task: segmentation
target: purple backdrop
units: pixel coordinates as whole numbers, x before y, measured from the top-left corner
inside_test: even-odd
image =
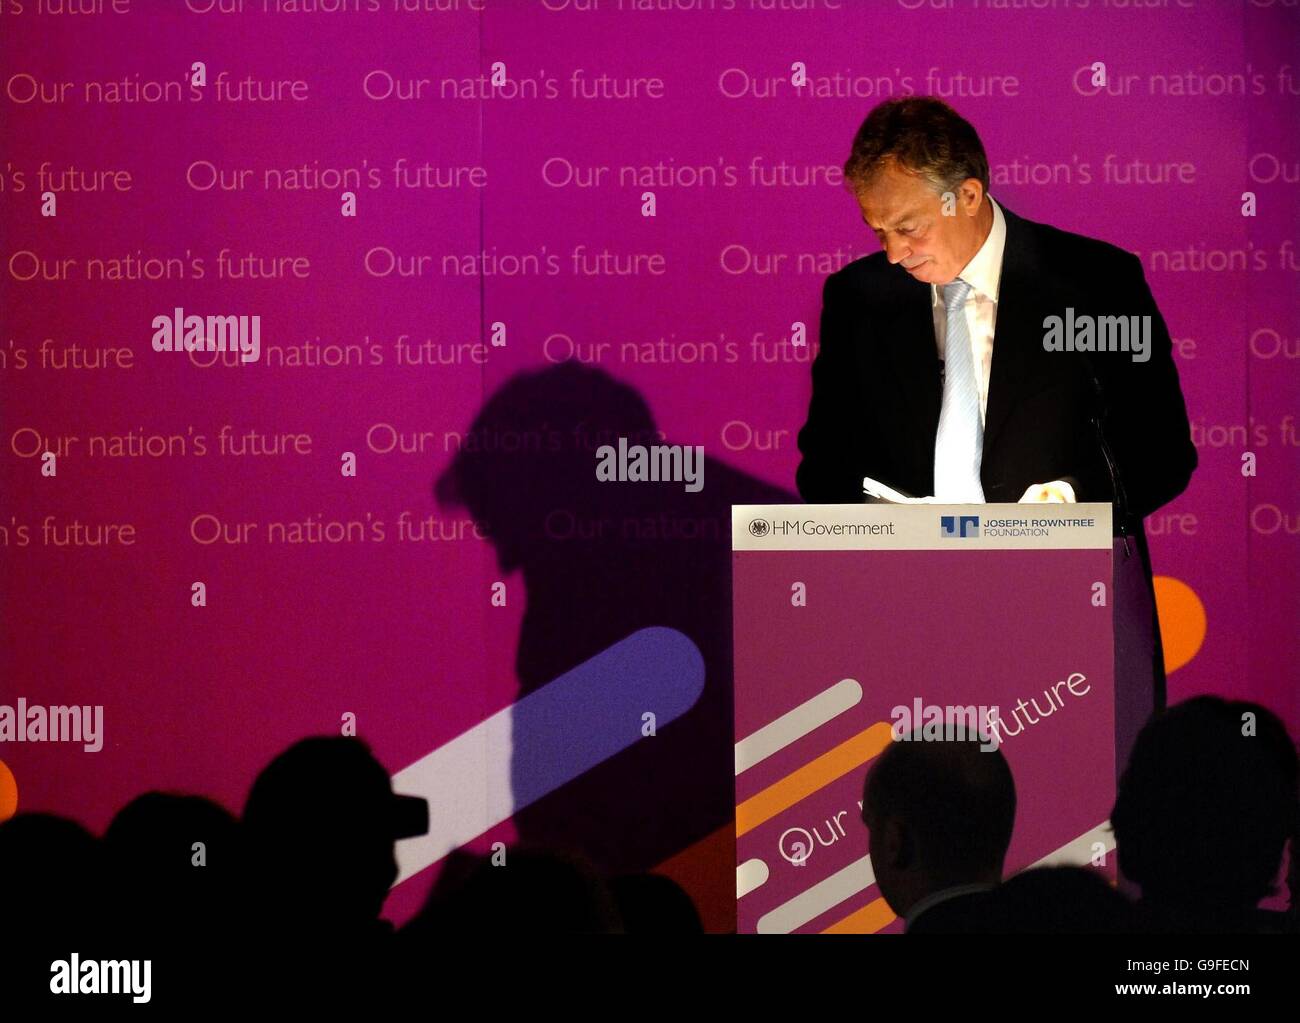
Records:
[[[991,159],[993,196],[1017,213],[1137,251],[1172,335],[1201,463],[1188,492],[1148,521],[1171,659],[1170,699],[1207,691],[1262,701],[1300,728],[1296,691],[1298,228],[1299,13],[1294,3],[736,0],[732,2],[196,0],[0,1],[0,316],[0,594],[4,618],[0,702],[103,705],[103,750],[51,742],[0,747],[0,794],[101,828],[127,799],[148,787],[201,791],[238,810],[257,769],[296,737],[337,730],[346,714],[394,772],[645,626],[669,626],[688,636],[705,658],[705,697],[653,747],[628,751],[476,840],[574,835],[612,870],[667,865],[724,927],[731,872],[726,790],[709,766],[730,761],[729,504],[792,500],[796,432],[806,411],[821,284],[828,272],[877,248],[837,172],[865,112],[891,94],[939,93],[977,126]],[[594,447],[636,433],[705,448],[705,489],[596,484]],[[174,310],[261,316],[261,358],[247,364],[151,349],[152,319]],[[389,901],[393,916],[409,914],[425,890],[426,871]],[[697,812],[672,814],[692,775],[706,780]],[[1108,87],[1087,85],[1094,62],[1106,64]],[[796,323],[809,328],[806,348],[788,343]]]

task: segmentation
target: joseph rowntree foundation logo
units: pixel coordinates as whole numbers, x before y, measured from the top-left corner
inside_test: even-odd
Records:
[[[945,539],[952,538],[978,538],[980,530],[980,520],[978,516],[958,516],[946,515],[940,517],[940,537]]]

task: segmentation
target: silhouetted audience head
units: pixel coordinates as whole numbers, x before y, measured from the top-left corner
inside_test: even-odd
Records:
[[[372,930],[397,872],[393,843],[428,831],[428,809],[425,800],[394,795],[387,772],[360,739],[345,737],[316,737],[300,741],[272,761],[255,780],[242,817],[255,897],[267,898],[283,924],[292,929],[307,929],[319,936],[331,930]]]
[[[1096,871],[1075,867],[1030,868],[1000,884],[1016,816],[1016,789],[1004,755],[977,736],[923,740],[921,731],[889,744],[866,775],[862,810],[876,882],[887,904],[915,931],[980,933],[1120,933],[1132,930],[1283,930],[1290,924],[1254,910],[1260,899],[1272,894],[1286,843],[1300,824],[1296,749],[1279,718],[1257,704],[1201,696],[1169,709],[1148,722],[1136,741],[1111,817],[1121,870],[1143,890],[1135,907]],[[237,927],[250,939],[300,939],[283,954],[332,946],[335,964],[347,961],[356,939],[386,933],[379,914],[397,874],[395,842],[428,832],[428,806],[424,799],[394,795],[387,772],[359,738],[317,737],[300,741],[275,758],[255,780],[241,822],[205,798],[151,791],[122,807],[100,842],[77,823],[47,814],[21,814],[0,824],[0,876],[18,879],[0,910],[5,930],[26,935],[182,937]],[[523,844],[482,858],[459,850],[448,856],[425,906],[395,947],[386,942],[367,947],[423,955],[429,939],[473,933],[571,933],[694,934],[704,930],[688,893],[668,877],[648,873],[617,876],[607,884],[581,855]]]
[[[441,886],[426,906],[422,918],[412,929],[413,934],[493,932],[499,934],[527,934],[622,933],[623,927],[614,896],[589,863],[574,854],[518,846],[478,859],[452,885]]]
[[[232,911],[232,900],[240,890],[242,861],[239,848],[239,828],[236,819],[220,805],[198,796],[153,792],[137,797],[118,812],[103,836],[105,863],[114,876],[121,922],[141,933],[158,934],[167,931],[207,931],[219,925]]]
[[[1015,820],[1016,796],[1012,774],[1000,749],[982,750],[979,738],[922,741],[919,732],[909,739],[892,742],[866,775],[862,818],[869,830],[869,850],[877,884],[888,905],[900,916],[907,916],[917,904],[947,889],[976,884],[991,885],[999,883]]]
[[[1149,926],[1162,929],[1254,930],[1253,907],[1274,890],[1285,843],[1295,833],[1297,818],[1297,757],[1295,747],[1279,719],[1259,704],[1201,696],[1172,707],[1150,720],[1137,738],[1111,815],[1121,871],[1142,889],[1141,909]]]
[[[993,892],[987,905],[989,930],[1000,933],[1123,933],[1131,926],[1131,903],[1101,874],[1088,868],[1069,866],[1031,868],[1011,877]]]
[[[611,880],[610,888],[622,919],[624,932],[630,934],[703,934],[703,926],[697,909],[684,889],[670,878],[656,873],[622,875]]]
[[[95,931],[101,916],[102,863],[100,845],[91,833],[73,821],[45,813],[20,813],[0,824],[0,877],[7,879],[5,897],[0,902],[0,932],[20,941],[51,935],[85,936]]]

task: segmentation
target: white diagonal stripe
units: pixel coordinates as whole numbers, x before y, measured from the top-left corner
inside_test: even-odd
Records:
[[[876,882],[869,855],[855,861],[762,916],[757,923],[757,933],[789,933]]]
[[[737,900],[760,887],[768,880],[769,870],[765,862],[757,858],[752,858],[737,866]]]
[[[735,744],[735,775],[739,774],[801,738],[860,702],[862,698],[862,686],[853,678],[845,678],[758,729]]]
[[[1115,838],[1109,821],[1105,821],[1087,832],[1077,837],[1024,869],[1052,866],[1091,866],[1093,857],[1095,844],[1101,844],[1107,854],[1115,848]]]

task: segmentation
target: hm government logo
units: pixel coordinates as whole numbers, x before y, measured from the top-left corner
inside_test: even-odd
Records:
[[[940,537],[944,539],[957,538],[978,538],[980,534],[980,520],[978,515],[962,516],[943,515],[940,519]]]
[[[749,530],[752,536],[760,538],[768,535],[770,531],[771,527],[768,521],[764,519],[752,519],[749,525]]]

